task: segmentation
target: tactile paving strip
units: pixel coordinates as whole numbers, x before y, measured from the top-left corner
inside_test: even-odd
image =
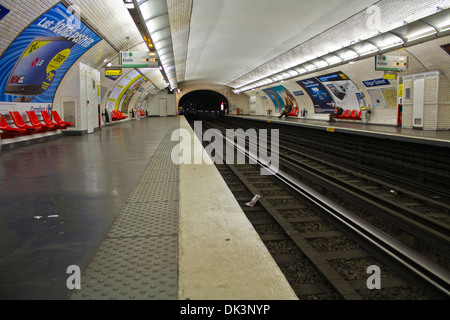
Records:
[[[179,197],[179,167],[171,162],[171,151],[177,143],[170,141],[170,135],[166,135],[148,164],[143,174],[116,218],[108,233],[81,278],[81,290],[75,290],[70,299],[80,299],[103,300],[109,299],[172,300],[177,299],[178,283],[178,263],[177,259],[178,245]]]
[[[129,197],[128,202],[143,202],[166,201],[178,201],[178,185],[172,181],[173,182],[166,182],[160,181],[151,183],[143,182],[140,183],[134,188]]]
[[[148,172],[141,177],[139,181],[140,182],[155,182],[159,181],[172,182],[177,182],[179,181],[179,177],[178,170],[155,170],[152,172]]]
[[[178,216],[174,214],[169,216],[166,212],[174,212],[178,210],[178,202],[156,202],[154,203],[127,203],[124,207],[121,213],[114,222],[108,234],[108,237],[132,237],[145,236],[168,235],[177,235],[178,229]]]
[[[72,295],[72,299],[88,299],[97,300],[114,299],[127,300],[131,299],[150,300],[175,300],[177,296],[177,256],[175,248],[177,247],[177,237],[169,236],[159,237],[140,237],[105,239],[90,263],[87,272],[82,276],[81,289]]]

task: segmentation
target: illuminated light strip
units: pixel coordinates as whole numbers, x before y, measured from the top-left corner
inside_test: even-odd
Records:
[[[295,67],[291,68],[297,70],[302,68],[307,70],[306,74],[316,71],[318,69],[309,69],[305,68],[304,64],[312,64],[312,61],[319,59],[326,60],[322,58],[330,54],[335,56],[344,61],[334,63],[332,64],[336,64],[353,61],[363,58],[367,58],[371,56],[371,55],[375,56],[377,54],[387,50],[402,46],[404,47],[409,43],[414,44],[415,41],[429,37],[433,36],[439,37],[443,33],[448,30],[450,30],[450,26],[446,28],[438,28],[433,26],[437,32],[428,34],[421,36],[415,37],[408,39],[403,39],[400,35],[395,34],[395,30],[402,27],[398,27],[384,33],[365,40],[360,40],[371,44],[375,46],[378,50],[374,49],[367,52],[358,52],[350,48],[352,46],[345,47],[329,53],[320,57],[310,60],[304,62]],[[385,34],[390,34],[397,37],[401,42],[396,42],[381,46],[374,44],[373,39]],[[336,55],[336,51],[337,52],[344,49],[351,50],[356,53],[357,57],[347,58],[344,60],[340,57]],[[261,79],[245,84],[235,89],[235,91],[240,93],[251,90],[247,88],[255,88],[255,83]],[[425,24],[429,25],[431,24],[425,21],[428,18],[435,16],[430,14],[430,16],[422,18],[418,20]],[[276,77],[276,73],[267,76],[267,78]],[[441,23],[443,25],[449,25],[449,22],[446,21]],[[288,79],[298,77],[294,76]],[[446,9],[447,13],[450,9]]]

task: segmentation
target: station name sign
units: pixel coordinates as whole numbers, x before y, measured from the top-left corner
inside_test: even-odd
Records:
[[[155,52],[143,51],[121,51],[120,54],[120,63],[123,68],[159,68],[159,60]]]
[[[118,76],[122,75],[122,70],[120,69],[106,69],[105,71],[105,75],[112,76]]]
[[[116,67],[106,67],[105,70],[105,77],[109,78],[110,79],[115,81],[116,80],[121,76],[122,76],[122,68]]]
[[[387,79],[381,78],[377,79],[376,79],[364,81],[363,82],[366,87],[370,87],[379,86],[390,85],[390,83]]]

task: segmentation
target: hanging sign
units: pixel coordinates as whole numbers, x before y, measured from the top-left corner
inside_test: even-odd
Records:
[[[156,53],[152,53],[148,51],[122,51],[120,55],[120,63],[123,68],[159,68],[159,60],[156,55]]]
[[[402,71],[406,71],[408,63],[407,60],[408,56],[394,56],[382,55],[378,55],[376,56],[375,57],[375,70],[378,71],[395,71],[397,72]]]
[[[114,68],[108,67],[106,68],[105,69],[105,77],[109,78],[110,79],[115,81],[116,80],[122,75],[122,69],[120,68]]]

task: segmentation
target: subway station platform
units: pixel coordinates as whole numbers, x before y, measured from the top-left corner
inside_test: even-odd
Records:
[[[0,299],[63,299],[82,300],[86,299],[195,300],[297,300],[296,296],[214,166],[206,164],[176,164],[172,159],[173,149],[180,142],[171,140],[173,132],[182,128],[191,134],[193,143],[195,138],[184,117],[164,117],[122,122],[93,134],[80,136],[67,136],[0,152]],[[76,267],[80,270],[81,289],[72,289],[77,283]]]
[[[436,131],[416,129],[411,129],[403,128],[391,125],[369,124],[365,124],[360,121],[344,120],[337,120],[334,122],[329,122],[322,120],[315,120],[306,118],[284,117],[280,119],[276,116],[266,117],[268,116],[238,115],[231,115],[228,117],[234,117],[251,120],[283,124],[286,125],[298,126],[333,132],[349,133],[349,134],[374,137],[399,141],[410,142],[446,147],[450,147],[450,130],[440,130]]]

